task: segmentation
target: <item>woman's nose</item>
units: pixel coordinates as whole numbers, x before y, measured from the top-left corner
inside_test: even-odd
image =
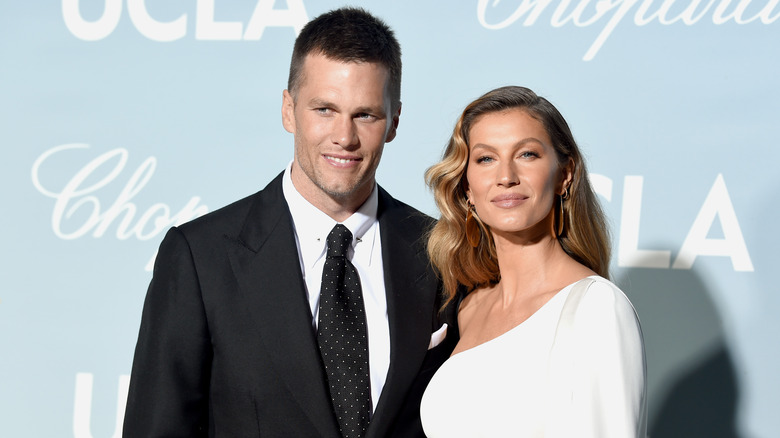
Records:
[[[499,165],[498,184],[509,187],[516,185],[520,183],[518,172],[514,165],[510,162],[511,163],[503,163]]]

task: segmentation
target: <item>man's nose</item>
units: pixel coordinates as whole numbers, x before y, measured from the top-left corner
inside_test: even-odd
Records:
[[[335,121],[331,135],[331,141],[336,144],[338,144],[343,148],[347,149],[353,147],[358,143],[357,138],[357,131],[354,120],[350,117],[340,117]]]

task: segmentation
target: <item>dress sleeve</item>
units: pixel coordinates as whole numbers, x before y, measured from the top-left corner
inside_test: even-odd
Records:
[[[208,436],[208,385],[212,352],[205,310],[203,303],[198,275],[188,242],[184,236],[176,227],[168,232],[161,245],[155,263],[153,277],[147,292],[133,365],[124,424],[123,436],[127,438],[144,437],[191,437]]]
[[[627,297],[613,284],[600,278],[591,284],[577,308],[572,328],[573,336],[573,370],[571,374],[571,398],[569,408],[561,424],[568,430],[567,436],[587,438],[636,437],[645,438],[646,432],[646,366],[642,334],[637,314]]]

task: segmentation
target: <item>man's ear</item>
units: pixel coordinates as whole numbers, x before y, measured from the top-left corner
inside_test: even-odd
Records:
[[[401,111],[401,104],[400,101],[397,110],[395,110],[390,118],[390,127],[386,136],[385,142],[391,142],[395,137],[397,132],[397,128],[399,124],[399,122]]]
[[[291,133],[295,133],[295,124],[294,103],[294,99],[286,88],[283,92],[283,99],[281,111],[282,113],[282,120],[283,126],[285,130]]]

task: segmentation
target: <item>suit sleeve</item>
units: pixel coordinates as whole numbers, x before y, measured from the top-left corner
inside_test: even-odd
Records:
[[[643,340],[638,318],[632,304],[617,287],[605,281],[596,281],[590,287],[578,306],[572,330],[574,334],[574,355],[571,398],[569,406],[570,411],[564,414],[556,426],[567,430],[559,436],[575,436],[585,438],[608,438],[645,437],[646,423],[645,404],[646,370]]]
[[[179,229],[171,228],[162,242],[155,263],[153,277],[147,292],[133,365],[124,423],[123,436],[127,438],[144,437],[195,437],[208,435],[208,390],[212,352],[208,326],[196,268],[189,244]]]

